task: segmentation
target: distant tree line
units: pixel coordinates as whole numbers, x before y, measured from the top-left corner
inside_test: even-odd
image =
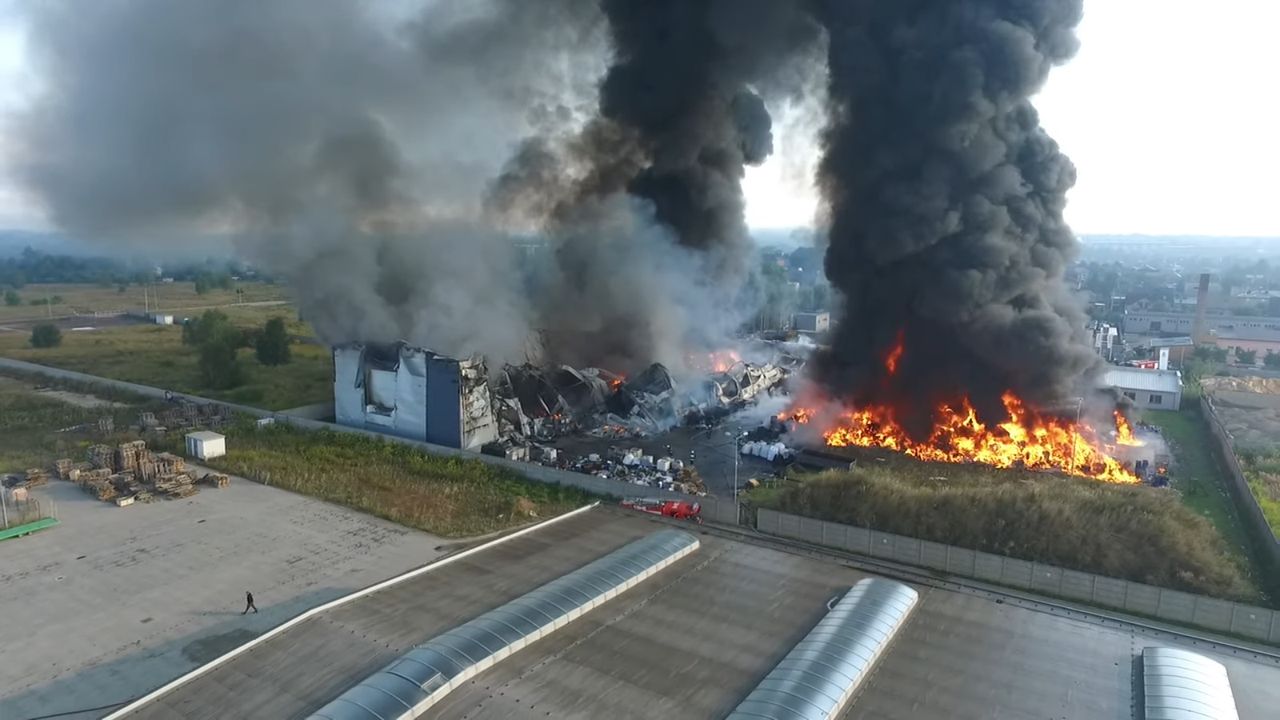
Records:
[[[16,256],[0,258],[0,286],[19,291],[28,283],[96,284],[104,287],[116,286],[122,292],[129,284],[144,284],[157,280],[155,264],[104,257],[92,257],[45,253],[28,247]],[[164,264],[163,275],[176,280],[197,282],[197,292],[206,292],[213,289],[232,289],[234,276],[244,276],[251,273],[258,279],[270,282],[274,280],[233,261],[209,259],[204,261],[178,264]]]

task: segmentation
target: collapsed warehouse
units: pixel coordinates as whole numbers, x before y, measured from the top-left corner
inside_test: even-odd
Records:
[[[477,451],[491,446],[524,446],[578,433],[606,433],[624,437],[642,437],[660,433],[687,422],[725,415],[779,389],[792,371],[802,366],[804,361],[781,349],[771,349],[773,357],[761,363],[738,360],[725,367],[678,376],[657,362],[630,378],[600,368],[542,367],[533,364],[507,365],[492,374],[481,356],[459,360],[402,342],[391,344],[348,343],[334,348],[334,379],[335,420],[339,423],[450,447]]]

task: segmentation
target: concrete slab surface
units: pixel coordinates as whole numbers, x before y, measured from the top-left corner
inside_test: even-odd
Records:
[[[205,489],[189,499],[119,507],[92,499],[72,483],[53,481],[39,492],[54,502],[61,525],[41,533],[0,543],[0,647],[4,648],[0,671],[0,719],[15,720],[97,707],[132,699],[208,661],[309,608],[426,563],[440,555],[447,541],[328,503],[235,478],[227,490]],[[261,612],[242,617],[245,591],[252,591]],[[102,716],[103,710],[65,716],[72,719]]]
[[[426,716],[443,720],[514,718],[716,718],[725,716],[826,612],[826,603],[866,574],[840,563],[701,533],[702,549],[569,626],[502,661],[435,705]],[[847,712],[846,718],[929,720],[960,718],[1046,718],[1084,720],[1133,717],[1133,661],[1147,644],[1174,644],[1210,654],[1227,665],[1244,720],[1270,719],[1280,703],[1280,665],[1188,641],[1175,641],[1128,623],[1104,620],[1034,602],[1004,600],[985,592],[919,586],[922,602]],[[130,718],[302,718],[412,647],[666,524],[601,508],[567,520],[323,614],[296,627],[148,705]]]

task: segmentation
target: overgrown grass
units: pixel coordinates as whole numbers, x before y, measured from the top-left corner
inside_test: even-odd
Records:
[[[1267,452],[1257,451],[1242,451],[1238,455],[1248,485],[1274,534],[1280,538],[1280,451],[1272,450]]]
[[[65,332],[60,347],[40,349],[30,347],[26,333],[0,333],[0,355],[26,361],[272,410],[279,410],[327,401],[332,397],[332,359],[328,348],[309,344],[294,344],[292,363],[276,367],[264,366],[257,361],[251,349],[241,349],[238,356],[246,371],[246,380],[241,386],[228,390],[214,390],[205,386],[200,378],[197,349],[181,343],[181,328],[177,326],[125,325],[88,332]]]
[[[1234,554],[1243,559],[1250,555],[1251,551],[1247,536],[1234,501],[1227,488],[1224,470],[1213,453],[1211,445],[1214,441],[1204,418],[1194,404],[1188,409],[1177,411],[1154,411],[1145,413],[1141,420],[1160,428],[1174,458],[1174,465],[1171,471],[1171,483],[1180,494],[1184,504],[1194,512],[1206,518],[1230,544]]]
[[[239,424],[228,433],[228,456],[211,461],[211,466],[275,486],[351,507],[401,524],[448,537],[475,536],[562,513],[591,500],[581,491],[529,481],[513,472],[476,461],[428,455],[412,447],[375,438],[343,433],[305,431],[281,425],[258,429],[249,424]]]
[[[787,512],[1034,561],[1097,574],[1230,599],[1258,602],[1258,593],[1209,521],[1182,505],[1175,493],[1144,487],[1120,486],[1048,475],[1001,472],[962,466],[940,466],[902,461],[879,467],[822,473],[773,493],[751,495],[753,503]]]
[[[0,376],[0,472],[21,471],[31,467],[47,467],[55,459],[62,457],[83,459],[85,449],[91,444],[104,441],[95,433],[62,430],[87,423],[96,423],[100,417],[112,416],[116,427],[123,428],[136,421],[137,413],[144,405],[140,403],[129,403],[122,407],[83,408],[35,391],[31,380]],[[111,396],[90,390],[95,396],[105,399],[126,400],[121,395]],[[59,384],[60,389],[85,392],[85,388]]]

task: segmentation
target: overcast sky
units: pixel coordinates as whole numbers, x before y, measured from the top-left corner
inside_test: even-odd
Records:
[[[1122,233],[1280,236],[1280,92],[1276,91],[1280,54],[1273,37],[1280,24],[1280,0],[1086,0],[1086,18],[1080,30],[1082,49],[1075,60],[1055,72],[1036,102],[1047,128],[1077,164],[1080,179],[1069,197],[1068,219],[1079,234]],[[747,182],[748,218],[753,227],[786,227],[809,224],[816,203],[807,179],[813,160],[812,138],[800,133],[781,134],[778,151],[766,166],[751,171]],[[0,0],[0,114],[21,105],[37,86],[26,67],[22,30],[13,19],[12,0]],[[46,225],[37,205],[6,178],[6,138],[0,133],[0,228],[42,228]]]

